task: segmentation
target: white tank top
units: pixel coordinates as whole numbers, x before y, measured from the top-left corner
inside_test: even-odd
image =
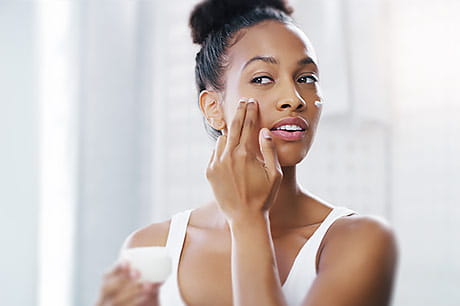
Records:
[[[304,298],[317,274],[316,267],[316,258],[319,247],[327,231],[330,227],[338,218],[355,213],[354,211],[344,207],[334,207],[309,239],[305,243],[300,250],[296,257],[286,280],[282,286],[282,290],[289,306],[299,306]],[[192,209],[177,213],[172,216],[169,231],[166,247],[172,259],[172,272],[165,282],[160,288],[160,306],[184,306],[186,305],[181,296],[178,286],[178,266],[185,238],[186,230]]]

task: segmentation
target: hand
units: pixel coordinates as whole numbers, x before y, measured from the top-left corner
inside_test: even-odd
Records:
[[[229,222],[246,215],[263,214],[268,212],[278,191],[282,176],[282,171],[278,159],[275,146],[268,129],[264,128],[258,131],[256,127],[258,112],[258,105],[256,101],[251,99],[247,102],[240,100],[230,127],[228,135],[219,136],[206,171],[206,176],[210,183],[219,206]],[[261,159],[256,156],[261,152]],[[269,136],[265,139],[264,134]]]
[[[101,287],[100,296],[96,305],[99,306],[159,306],[159,289],[162,283],[139,282],[140,272],[130,267],[128,262],[119,262],[109,271],[104,275],[103,282]]]

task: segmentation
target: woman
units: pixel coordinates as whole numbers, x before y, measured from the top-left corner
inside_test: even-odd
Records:
[[[292,10],[284,1],[211,1],[200,2],[191,13],[190,23],[194,42],[202,46],[196,57],[196,79],[199,92],[199,104],[209,133],[217,140],[206,173],[216,199],[200,208],[175,214],[171,220],[150,225],[135,232],[127,238],[123,248],[146,246],[167,246],[173,257],[173,274],[163,284],[142,284],[136,281],[139,273],[122,263],[117,264],[105,277],[100,299],[100,305],[211,305],[344,305],[350,306],[389,305],[397,258],[395,238],[388,226],[376,219],[358,215],[349,209],[328,204],[302,190],[296,181],[296,165],[306,157],[314,138],[322,107],[317,60],[309,40],[290,18]]]

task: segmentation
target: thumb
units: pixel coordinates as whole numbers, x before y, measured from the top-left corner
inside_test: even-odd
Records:
[[[271,179],[273,179],[277,176],[282,173],[277,154],[276,149],[275,143],[273,141],[272,136],[270,132],[267,128],[262,128],[259,133],[259,139],[260,149],[264,160],[265,166],[268,170],[268,173]]]

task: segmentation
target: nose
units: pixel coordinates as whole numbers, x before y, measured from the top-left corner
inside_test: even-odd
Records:
[[[281,111],[290,107],[291,111],[297,111],[299,112],[302,111],[306,108],[306,103],[299,93],[297,91],[294,87],[294,89],[290,88],[291,89],[286,92],[285,92],[281,99],[278,100],[277,105],[277,109]]]

